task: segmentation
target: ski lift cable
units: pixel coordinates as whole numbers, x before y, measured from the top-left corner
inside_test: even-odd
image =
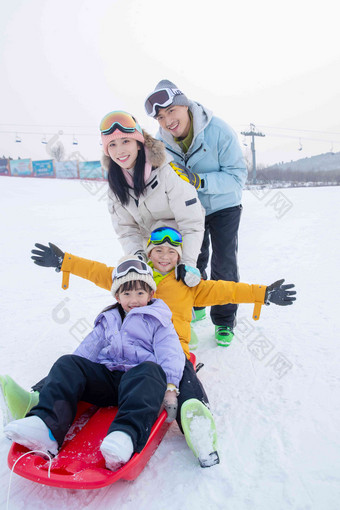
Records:
[[[273,129],[283,131],[303,132],[310,133],[340,136],[340,132],[335,132],[320,130],[315,130],[299,128],[300,129],[294,128],[264,125],[260,124],[256,124],[257,128],[268,129]],[[12,126],[17,128],[22,133],[21,127],[42,128],[61,128],[62,124],[52,124],[48,125],[36,124],[5,123],[1,122],[0,126]],[[63,127],[70,129],[71,128],[77,128],[77,130],[80,128],[89,128],[91,129],[95,127],[92,125],[79,125],[63,124]],[[242,128],[246,126],[249,127],[249,123],[244,124],[236,124],[236,126],[241,127],[242,125]],[[43,129],[38,133],[33,134],[42,134]],[[1,132],[12,132],[6,130]]]
[[[260,124],[256,124],[257,127],[263,129],[271,129],[283,131],[291,131],[300,133],[304,132],[308,133],[312,133],[319,134],[340,136],[340,132],[335,132],[320,130],[303,129],[289,128],[274,126],[268,126]],[[249,126],[249,124],[238,124],[238,127],[242,126],[242,128],[245,126]]]
[[[31,135],[43,136],[44,135],[53,136],[57,133],[53,132],[41,132],[21,131],[20,129],[20,134]],[[98,136],[98,135],[97,131],[92,133],[78,133],[78,136]],[[0,133],[5,134],[15,134],[19,131],[14,131],[0,130]],[[73,133],[69,132],[63,132],[63,135],[69,136],[73,136]]]
[[[340,142],[340,137],[336,139],[328,137],[329,138],[321,138],[305,136],[299,136],[287,134],[279,133],[271,133],[267,134],[268,138],[285,138],[294,140],[305,141],[311,141],[315,142],[328,143],[333,149],[333,145],[338,145]],[[42,137],[41,144],[44,137],[46,139],[48,143],[47,137],[53,136],[57,133],[53,132],[42,132],[44,131],[37,132],[13,130],[0,130],[0,134],[7,134],[17,136],[20,132],[20,136],[27,135],[37,136]],[[98,132],[89,133],[91,132],[79,133],[78,131],[77,137],[98,137]],[[70,132],[63,132],[62,134],[65,136],[69,136],[74,137],[74,133]],[[242,138],[242,143],[246,145],[245,137]]]
[[[89,125],[82,124],[82,125],[61,124],[53,124],[49,125],[45,124],[31,124],[11,123],[5,123],[1,122],[0,125],[1,126],[21,127],[44,128],[61,128],[61,126],[68,128],[93,128],[94,126],[93,124]]]
[[[340,143],[340,137],[338,140],[334,140],[334,138],[330,139],[331,138],[317,138],[305,136],[300,136],[284,134],[279,134],[271,133],[266,135],[269,138],[285,138],[294,140],[298,140],[311,141],[328,143],[332,142],[337,144]]]
[[[269,137],[278,138],[285,138],[299,140],[319,142],[329,143],[331,141],[335,143],[340,143],[340,139],[338,140],[332,140],[325,138],[318,138],[310,137],[304,136],[306,137],[300,137],[289,135],[270,134]]]
[[[333,135],[340,136],[340,132],[333,132],[321,130],[301,129],[291,128],[287,128],[271,126],[267,126],[259,125],[260,127],[268,129],[273,129],[286,131],[301,132],[311,133],[329,135]]]

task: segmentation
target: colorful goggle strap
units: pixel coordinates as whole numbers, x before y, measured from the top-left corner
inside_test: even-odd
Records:
[[[141,127],[131,115],[126,112],[120,111],[114,111],[107,114],[102,120],[100,124],[100,130],[102,134],[107,135],[112,133],[116,129],[123,131],[121,132],[132,133],[136,131],[136,130],[143,134]]]
[[[152,231],[147,244],[149,246],[151,243],[157,245],[163,244],[165,241],[174,246],[182,245],[183,239],[182,241],[182,236],[179,231],[170,227],[161,227]]]

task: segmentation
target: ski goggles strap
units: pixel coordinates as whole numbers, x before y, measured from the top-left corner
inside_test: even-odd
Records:
[[[149,275],[153,276],[153,272],[151,267],[143,261],[139,260],[130,259],[123,262],[116,267],[113,272],[112,277],[113,280],[124,276],[131,271],[138,272],[136,273],[142,274]]]
[[[157,107],[160,107],[164,108],[172,104],[173,98],[177,95],[181,95],[183,94],[179,89],[175,88],[176,89],[168,88],[164,88],[154,92],[148,96],[145,102],[145,109],[148,115],[154,117],[157,113]]]
[[[107,135],[112,133],[116,129],[126,133],[132,133],[136,131],[136,130],[143,134],[141,127],[131,115],[126,112],[120,111],[114,111],[107,114],[102,120],[100,124],[100,130],[103,135]]]
[[[170,227],[161,227],[152,231],[148,241],[147,246],[151,244],[158,245],[162,244],[166,242],[174,246],[181,246],[183,241],[182,236],[179,231]]]

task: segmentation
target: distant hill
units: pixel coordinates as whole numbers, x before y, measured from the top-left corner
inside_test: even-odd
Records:
[[[294,161],[282,163],[280,163],[266,167],[265,170],[279,170],[307,172],[313,171],[329,171],[340,170],[340,152],[332,153],[334,152],[327,152],[329,153],[321,154],[316,156],[308,157]]]

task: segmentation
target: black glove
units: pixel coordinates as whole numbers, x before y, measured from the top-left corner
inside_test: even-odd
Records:
[[[177,174],[180,177],[187,182],[188,182],[193,185],[196,189],[197,191],[201,186],[201,179],[199,175],[193,172],[192,172],[185,167],[178,163],[170,162],[170,165]]]
[[[285,280],[281,279],[268,286],[266,290],[265,297],[265,304],[269,305],[271,302],[281,306],[291,305],[296,299],[295,294],[296,296],[296,291],[291,291],[287,290],[295,287],[295,285],[293,284],[282,285]]]
[[[57,272],[60,272],[64,257],[64,252],[59,248],[55,245],[49,242],[49,247],[38,243],[34,244],[40,250],[34,250],[30,251],[36,256],[31,256],[35,264],[46,267],[54,267]]]

